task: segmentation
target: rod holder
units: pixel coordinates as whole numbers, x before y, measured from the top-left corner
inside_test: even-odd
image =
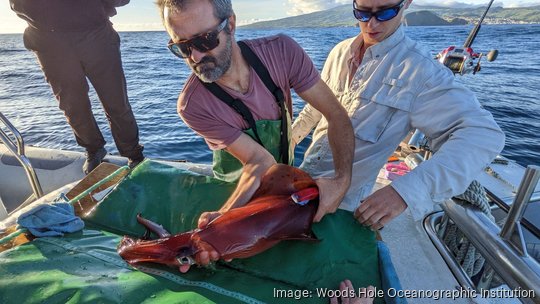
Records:
[[[527,206],[530,201],[540,178],[540,167],[532,165],[527,167],[523,178],[518,189],[517,193],[511,208],[510,208],[506,222],[501,230],[500,237],[511,245],[523,256],[527,256],[527,250],[520,222],[523,217],[526,210]]]

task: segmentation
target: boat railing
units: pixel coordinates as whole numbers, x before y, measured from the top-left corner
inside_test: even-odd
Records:
[[[529,166],[527,169],[519,187],[513,204],[509,212],[507,220],[501,230],[500,236],[508,243],[514,246],[515,249],[523,256],[527,256],[526,244],[520,222],[530,201],[540,178],[540,167],[536,166]]]
[[[443,212],[434,213],[426,218],[424,225],[429,236],[449,266],[459,283],[466,288],[475,288],[474,284],[453,257],[449,249],[441,240],[440,236],[445,231],[437,231],[436,227],[440,225],[443,221],[450,220],[454,223],[484,258],[488,266],[484,272],[483,278],[489,277],[486,282],[481,282],[481,286],[475,286],[479,289],[488,286],[494,271],[511,290],[520,290],[529,291],[533,297],[520,299],[525,303],[540,303],[540,263],[527,252],[527,246],[523,234],[521,222],[525,211],[540,177],[540,166],[529,166],[526,171],[521,183],[514,201],[502,229],[479,209],[469,204],[462,204],[455,200],[450,200],[442,204]]]
[[[15,139],[14,141],[7,132],[0,128],[0,140],[6,147],[15,157],[21,164],[25,171],[33,191],[36,200],[37,199],[43,196],[43,191],[36,173],[29,159],[25,154],[25,147],[24,140],[21,134],[5,116],[0,112],[0,120]]]

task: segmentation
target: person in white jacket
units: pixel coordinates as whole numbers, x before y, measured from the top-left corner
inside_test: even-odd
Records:
[[[322,78],[332,90],[347,111],[353,125],[355,136],[355,149],[352,182],[340,208],[352,211],[359,222],[374,229],[380,229],[409,207],[415,219],[419,219],[433,208],[434,204],[464,192],[468,186],[504,147],[504,135],[489,112],[483,109],[472,92],[457,82],[449,69],[436,61],[415,42],[405,35],[401,22],[404,11],[413,0],[354,0],[354,16],[358,19],[361,31],[358,36],[342,41],[330,52],[322,72]],[[298,144],[316,126],[312,142],[307,151],[301,168],[318,178],[333,173],[332,152],[328,147],[327,122],[315,109],[308,105],[300,113],[293,126],[293,140]],[[417,128],[430,139],[430,147],[436,152],[433,157],[409,173],[396,179],[389,185],[371,194],[378,172],[408,133]]]

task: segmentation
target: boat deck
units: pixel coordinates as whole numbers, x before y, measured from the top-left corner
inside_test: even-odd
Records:
[[[407,210],[380,231],[380,236],[390,250],[391,258],[404,290],[409,291],[455,290],[460,288],[460,284],[426,232],[423,222],[414,220],[408,209]],[[72,187],[84,176],[80,169],[84,160],[84,153],[71,152],[29,147],[26,154],[31,158],[45,192],[49,192],[61,185]],[[23,201],[32,194],[24,171],[14,158],[9,156],[4,146],[0,145],[0,198],[10,212],[17,207],[16,201]],[[477,179],[490,191],[507,204],[511,206],[525,168],[511,161],[500,161],[491,165],[489,170]],[[538,186],[533,194],[533,201],[529,206],[526,217],[531,223],[539,227],[540,213],[540,186]],[[166,161],[166,163],[178,167],[207,175],[211,174],[210,165]],[[516,299],[507,299],[502,302],[496,299],[472,298],[455,298],[456,303],[521,303]],[[384,169],[380,170],[374,191],[391,183],[384,176]],[[432,303],[434,298],[408,298],[409,303]],[[120,157],[108,156],[107,160],[118,165],[125,165],[126,160]],[[493,207],[494,214],[499,218],[504,217],[506,213],[498,207]],[[535,243],[531,241],[533,251],[540,242],[537,238]],[[529,232],[525,229],[529,240],[534,240]],[[64,187],[63,191],[70,190]]]

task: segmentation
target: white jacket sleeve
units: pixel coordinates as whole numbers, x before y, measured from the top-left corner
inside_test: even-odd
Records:
[[[439,203],[456,195],[463,193],[469,185],[476,177],[497,155],[503,149],[505,136],[489,112],[481,107],[473,92],[456,82],[453,75],[447,69],[436,69],[435,73],[427,79],[413,104],[411,114],[411,126],[423,132],[430,140],[430,146],[435,152],[432,158],[420,165],[414,170],[393,182],[392,186],[402,197],[408,205],[414,215],[420,216],[433,208],[433,203]]]

